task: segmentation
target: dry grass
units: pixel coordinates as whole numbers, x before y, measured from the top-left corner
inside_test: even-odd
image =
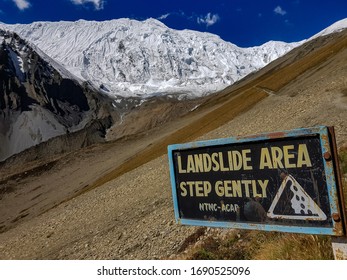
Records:
[[[211,236],[207,236],[195,246],[186,251],[184,259],[211,260],[299,260],[328,260],[334,258],[331,243],[330,237],[299,234],[294,234],[257,231],[236,230],[231,232],[223,238]]]
[[[292,260],[325,260],[334,259],[331,243],[330,237],[324,236],[311,235],[295,234],[282,234],[280,237],[273,241],[270,240],[264,244],[259,252],[255,255],[254,259],[266,259],[277,260],[281,259]]]
[[[223,236],[210,234],[205,236],[195,245],[186,250],[182,258],[186,259],[209,260],[224,260],[228,259],[243,260],[327,260],[334,259],[331,243],[331,238],[327,236],[270,232],[238,230],[230,230],[227,235]],[[344,178],[346,179],[347,169],[347,147],[342,147],[339,151],[339,157],[340,167]],[[344,190],[345,200],[347,197],[347,180],[345,179]],[[347,205],[347,201],[344,203]]]

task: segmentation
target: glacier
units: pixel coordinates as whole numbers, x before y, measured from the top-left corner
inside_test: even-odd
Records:
[[[252,72],[256,71],[302,43],[300,42],[290,43],[270,41],[260,46],[247,48],[241,48],[231,43],[223,41],[219,36],[213,34],[189,30],[173,30],[154,18],[140,21],[124,18],[100,22],[80,20],[75,22],[62,21],[58,22],[36,22],[29,24],[0,25],[1,28],[13,31],[40,49],[53,61],[60,65],[82,81],[88,81],[93,87],[117,100],[117,97],[137,97],[144,98],[168,94],[193,98],[199,97],[222,89],[234,83]]]

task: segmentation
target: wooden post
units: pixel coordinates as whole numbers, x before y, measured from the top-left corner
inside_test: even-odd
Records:
[[[335,260],[347,260],[347,237],[343,236],[344,237],[332,237],[332,246]]]

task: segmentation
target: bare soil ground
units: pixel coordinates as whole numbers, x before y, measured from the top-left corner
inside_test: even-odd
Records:
[[[3,181],[0,196],[0,241],[0,259],[157,259],[178,258],[191,245],[208,234],[212,230],[177,225],[174,220],[173,207],[166,149],[168,144],[207,139],[246,135],[319,125],[335,126],[339,147],[347,144],[347,68],[345,64],[347,56],[347,33],[342,33],[299,49],[247,79],[213,97],[191,114],[137,137],[90,147],[35,167],[26,167],[27,171],[18,173],[14,171],[24,167],[11,167],[0,171]],[[228,231],[219,229],[216,234],[222,234]]]

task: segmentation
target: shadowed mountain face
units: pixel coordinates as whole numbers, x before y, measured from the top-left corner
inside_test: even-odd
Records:
[[[89,111],[89,107],[87,99],[81,86],[74,81],[62,78],[60,74],[50,65],[45,61],[22,40],[14,34],[7,33],[1,33],[5,36],[0,49],[1,76],[0,79],[3,92],[1,106],[1,110],[8,109],[26,111],[30,110],[29,105],[38,104],[52,112],[65,118],[68,113],[61,104],[66,103],[75,107],[75,112]],[[75,125],[74,121],[71,118],[67,125]]]
[[[52,65],[45,60],[29,45],[15,34],[0,30],[0,148],[0,161],[8,157],[56,136],[76,131],[88,126],[92,121],[104,119],[110,117],[110,102],[105,98],[95,93],[89,88],[67,77],[63,77]]]

